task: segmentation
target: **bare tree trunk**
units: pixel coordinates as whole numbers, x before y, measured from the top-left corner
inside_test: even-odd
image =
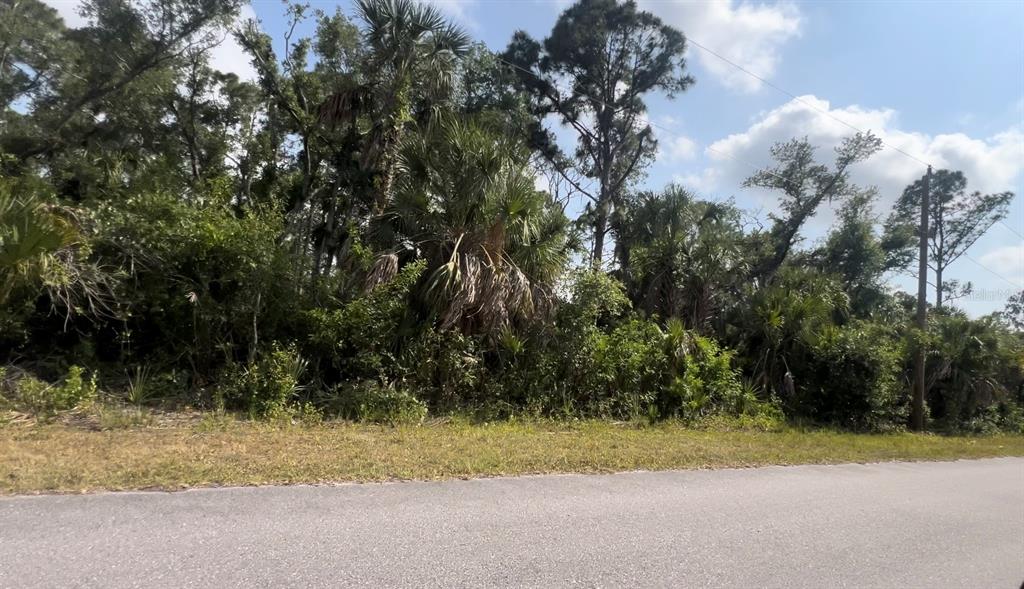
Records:
[[[602,197],[597,207],[597,215],[594,225],[594,238],[592,256],[592,265],[595,270],[600,270],[602,266],[605,237],[607,233],[608,218],[607,207],[607,201]]]

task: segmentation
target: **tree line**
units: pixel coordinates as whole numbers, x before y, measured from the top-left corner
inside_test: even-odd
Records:
[[[1018,293],[1001,313],[972,320],[953,304],[971,288],[949,277],[946,269],[1007,212],[1013,193],[973,193],[961,171],[939,169],[932,178],[929,241],[935,293],[927,331],[912,328],[913,298],[888,286],[885,279],[915,262],[922,179],[907,187],[891,211],[878,211],[878,189],[851,182],[849,171],[882,148],[870,132],[851,135],[829,155],[802,137],[779,143],[771,149],[772,165],[752,174],[745,183],[777,194],[778,204],[768,221],[751,227],[733,201],[714,202],[675,184],[653,191],[642,184],[659,142],[646,117],[646,100],[657,94],[673,99],[696,84],[686,64],[686,35],[628,1],[580,0],[563,11],[544,40],[518,31],[500,53],[474,41],[433,6],[409,0],[356,0],[350,15],[287,4],[283,37],[274,40],[254,20],[238,24],[238,0],[86,0],[80,9],[88,24],[73,29],[40,0],[0,0],[0,304],[0,408],[46,413],[76,404],[76,394],[49,395],[40,391],[121,390],[131,402],[239,410],[258,417],[301,413],[387,421],[421,418],[429,412],[469,411],[493,418],[516,416],[695,419],[716,415],[884,430],[905,425],[914,350],[927,347],[929,420],[936,430],[1019,430],[1024,422],[1024,318]],[[257,76],[250,82],[211,67],[210,53],[228,34],[244,49]],[[828,205],[838,208],[836,220],[823,240],[805,243],[807,221]],[[552,119],[574,132],[575,146],[560,146],[548,124]],[[66,381],[49,389],[25,382]],[[94,377],[92,388],[82,383],[83,368]]]

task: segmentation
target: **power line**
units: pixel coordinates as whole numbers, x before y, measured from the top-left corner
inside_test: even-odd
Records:
[[[739,71],[784,94],[796,100],[805,106],[860,133],[864,132],[856,127],[812,103],[776,84],[770,82],[738,64],[719,52],[693,40],[691,37],[686,37],[688,41],[696,47],[717,57]],[[997,278],[1016,288],[1021,288],[1020,284],[1015,283],[964,252],[965,256]],[[929,163],[900,149],[895,145],[882,141],[882,144],[916,162],[931,167]],[[999,218],[999,223],[1011,230],[1016,236],[1024,240],[1024,236],[1006,222]]]
[[[794,94],[747,69],[688,36],[689,42],[700,49],[714,56],[764,84],[788,96],[794,100],[860,133],[864,133],[860,129],[812,103],[805,100],[801,97]],[[882,141],[882,145],[894,150],[909,158],[927,166],[931,166],[931,164],[898,147]],[[1024,236],[1004,221],[1000,220],[998,222],[1024,241]]]
[[[813,104],[756,74],[729,59],[717,52],[692,39],[691,37],[687,37],[689,43],[710,54],[770,87],[786,95],[800,103],[826,116],[859,133],[865,133],[862,130],[832,114],[832,113]],[[922,164],[927,166],[931,164],[903,150],[880,139],[882,145],[894,150]]]
[[[993,270],[984,264],[975,259],[965,252],[963,254],[966,258],[995,276],[999,278],[1016,289],[1022,289],[1021,283],[1012,281],[1001,274]]]
[[[715,56],[765,84],[783,93],[795,100],[859,133],[864,133],[860,129],[807,101],[770,82],[748,70],[692,39],[688,38],[691,43],[701,49]],[[765,168],[761,168],[729,153],[715,148],[706,144],[705,149],[726,157],[757,171],[763,171],[783,181],[789,180]],[[681,134],[640,114],[638,118],[650,126],[661,130],[670,137],[680,137],[692,141],[692,139]],[[1022,288],[1018,285],[965,253],[963,254],[974,263],[1016,288]],[[539,80],[544,81],[537,73],[497,56],[496,60],[525,73]],[[606,108],[613,108],[607,102],[576,90],[571,90],[572,94],[586,98]],[[930,164],[897,147],[880,140],[882,144],[926,166]],[[1024,237],[1006,223],[1000,220],[1002,224],[1024,240]],[[586,79],[590,80],[585,76],[580,76]],[[587,187],[591,187],[592,181]]]
[[[724,151],[715,148],[710,145],[704,145],[705,149],[731,159],[756,171],[762,171],[787,183],[787,179],[765,168],[762,168]],[[638,115],[638,119],[644,122],[649,126],[663,131],[670,138],[681,138],[693,141],[690,137],[681,134],[642,115]],[[494,56],[497,61],[523,72],[539,80],[544,81],[537,73],[506,60],[499,56]],[[613,106],[602,100],[577,90],[570,90],[571,94],[588,99],[606,108],[613,108]],[[592,81],[587,76],[579,76],[585,79]]]
[[[1023,240],[1024,240],[1024,235],[1023,235],[1017,231],[1011,226],[1003,221],[1004,220],[999,220],[1000,225],[1001,224],[1013,233]]]

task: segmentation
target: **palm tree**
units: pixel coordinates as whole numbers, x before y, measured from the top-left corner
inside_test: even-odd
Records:
[[[375,85],[381,107],[369,142],[361,156],[364,169],[376,166],[380,172],[376,194],[376,206],[378,214],[386,207],[392,196],[397,157],[406,124],[411,121],[412,95],[415,84],[423,85],[430,93],[447,93],[450,89],[457,59],[469,49],[469,38],[460,28],[446,21],[435,7],[410,0],[357,0],[357,10],[366,25],[364,33],[370,51],[367,70],[375,72]]]
[[[836,318],[848,317],[849,297],[833,277],[811,270],[795,267],[782,267],[772,283],[755,291],[749,301],[750,305],[739,318],[741,340],[738,346],[749,359],[757,359],[751,371],[757,383],[769,390],[781,392],[786,400],[795,396],[794,377],[789,365],[798,361],[821,342],[836,335]]]
[[[476,123],[448,119],[407,141],[398,161],[403,173],[394,200],[382,220],[388,229],[395,232],[393,243],[405,244],[403,251],[415,251],[428,262],[420,296],[438,318],[441,329],[458,327],[467,332],[489,330],[529,317],[552,298],[552,286],[568,260],[567,217],[547,193],[536,190],[526,150],[514,139]],[[398,252],[382,258],[379,267],[397,267]]]
[[[742,238],[738,210],[730,204],[696,200],[690,193],[676,186],[670,186],[661,194],[640,194],[639,202],[628,209],[617,238],[618,256],[623,263],[620,273],[636,306],[651,314],[657,314],[665,318],[678,317],[691,329],[707,332],[710,327],[709,323],[735,291],[746,264],[741,250]]]

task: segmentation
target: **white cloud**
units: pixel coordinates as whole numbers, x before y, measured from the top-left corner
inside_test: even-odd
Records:
[[[812,145],[818,146],[819,160],[830,161],[833,155],[832,149],[855,131],[840,121],[862,130],[870,130],[888,144],[931,163],[938,168],[962,170],[969,180],[968,189],[986,192],[1013,190],[1024,169],[1024,132],[1019,128],[1012,128],[985,139],[972,138],[962,133],[931,135],[897,128],[897,112],[891,109],[868,109],[855,105],[839,108],[834,107],[826,100],[811,96],[802,96],[765,113],[744,131],[730,135],[711,144],[706,156],[714,163],[700,176],[715,183],[704,189],[736,190],[753,171],[751,167],[770,165],[769,149],[775,142],[807,136]],[[905,186],[924,174],[924,165],[890,148],[884,148],[868,160],[857,164],[851,170],[852,180],[863,185],[874,185],[879,187],[881,206],[886,207],[896,200]],[[777,195],[755,191],[747,191],[770,207],[777,202]],[[819,110],[827,112],[834,118],[822,114]]]
[[[706,168],[703,172],[699,173],[675,174],[671,177],[673,182],[698,193],[703,197],[713,190],[717,183],[715,168]]]
[[[249,56],[237,41],[233,35],[229,33],[220,44],[210,49],[210,65],[216,69],[225,72],[232,72],[238,75],[241,79],[251,81],[257,77]],[[257,20],[256,14],[250,5],[243,5],[236,23],[240,24],[250,19]]]
[[[668,162],[675,163],[693,159],[697,153],[697,143],[690,138],[680,135],[669,137],[659,140],[658,146],[659,156],[663,155]]]
[[[670,127],[674,127],[681,121],[674,116],[666,114],[656,117],[654,122],[658,123],[661,126]]]
[[[800,34],[802,22],[801,13],[795,4],[788,2],[757,4],[740,0],[713,0],[690,2],[667,2],[660,0],[639,0],[642,8],[659,16],[662,20],[684,32],[689,38],[763,78],[771,78],[780,63],[780,49],[787,41]],[[731,65],[699,48],[691,48],[690,55],[695,55],[700,65],[725,86],[745,92],[754,92],[760,89],[762,83]]]
[[[1002,246],[988,252],[981,256],[980,263],[997,273],[1019,283],[1024,283],[1024,243],[1011,246]]]
[[[460,24],[471,29],[478,30],[480,26],[479,22],[468,13],[478,5],[478,0],[425,0],[428,4],[432,4],[451,19]]]
[[[71,28],[79,28],[87,24],[86,19],[81,16],[78,12],[81,2],[78,0],[43,0],[44,3],[57,10],[58,14],[62,17],[66,25]]]
[[[221,43],[210,50],[210,63],[212,67],[225,72],[232,72],[245,80],[252,80],[256,77],[255,72],[247,55],[231,34],[225,34],[224,39]],[[42,0],[47,4],[57,10],[68,27],[79,28],[90,24],[78,12],[81,5],[80,0]],[[250,5],[243,5],[239,17],[239,22],[257,17]]]

